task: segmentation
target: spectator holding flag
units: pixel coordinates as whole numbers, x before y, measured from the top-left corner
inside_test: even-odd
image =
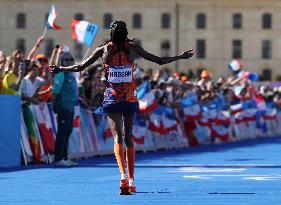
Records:
[[[94,63],[101,57],[103,60],[106,81],[105,82],[105,88],[103,104],[104,111],[106,112],[110,128],[114,138],[114,151],[121,175],[120,186],[120,194],[129,194],[136,191],[134,180],[134,169],[135,153],[134,144],[132,138],[132,131],[135,112],[138,112],[138,104],[136,92],[136,84],[133,76],[134,68],[134,61],[137,56],[139,56],[147,60],[161,65],[173,62],[182,59],[187,59],[193,56],[194,52],[192,49],[184,52],[180,55],[172,57],[159,57],[146,51],[134,41],[127,38],[128,34],[126,22],[122,21],[114,21],[110,26],[110,39],[106,44],[99,47],[93,52],[91,56],[81,63],[77,65],[62,67],[54,66],[53,72],[66,71],[78,72],[83,70]],[[126,156],[128,172],[128,176],[127,177],[124,157],[123,142],[124,141],[126,145]]]

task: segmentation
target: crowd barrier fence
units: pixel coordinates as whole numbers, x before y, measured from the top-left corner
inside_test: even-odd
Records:
[[[215,107],[203,110],[197,103],[190,103],[181,108],[173,108],[160,105],[150,113],[145,115],[137,114],[133,128],[133,138],[135,145],[137,151],[155,151],[159,149],[174,149],[205,144],[209,145],[262,137],[281,136],[281,112],[275,108],[260,109],[255,106],[250,106],[251,101],[232,106],[227,110],[222,110]],[[20,127],[23,156],[26,164],[30,162],[44,162],[49,163],[53,161],[54,150],[57,126],[56,121],[56,115],[52,110],[51,104],[45,103],[38,105],[24,105],[22,110]],[[69,142],[69,154],[70,158],[77,159],[113,154],[113,141],[107,120],[105,115],[89,110],[81,108],[78,105],[75,109],[74,126]]]

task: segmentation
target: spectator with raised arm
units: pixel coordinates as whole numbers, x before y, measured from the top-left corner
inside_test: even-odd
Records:
[[[29,73],[23,78],[21,88],[22,99],[25,101],[30,102],[34,104],[39,104],[40,102],[38,98],[37,94],[39,87],[43,85],[49,83],[43,79],[44,78],[39,77],[39,69],[37,65],[33,63],[27,71]]]
[[[54,75],[54,83],[52,91],[53,93],[52,97],[53,109],[58,114],[57,118],[58,128],[55,145],[55,159],[54,165],[57,167],[68,167],[77,165],[77,163],[72,161],[68,158],[68,146],[69,138],[72,132],[73,126],[74,112],[74,108],[78,103],[78,86],[77,82],[73,73],[66,72],[62,72]],[[60,57],[59,58],[59,65],[64,66],[72,66],[74,63],[74,59],[72,55],[68,52],[59,53]]]

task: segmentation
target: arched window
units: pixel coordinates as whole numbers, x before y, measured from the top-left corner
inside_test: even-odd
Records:
[[[272,57],[272,44],[270,40],[263,40],[262,43],[262,58],[265,59],[271,59]]]
[[[16,27],[19,28],[26,28],[26,14],[24,13],[19,13],[17,14],[16,23]]]
[[[74,19],[79,20],[84,20],[84,15],[81,13],[77,13],[74,15]]]
[[[198,39],[196,42],[196,50],[197,50],[196,54],[198,59],[202,59],[206,58],[206,41],[203,39]]]
[[[164,40],[163,42],[162,40],[161,47],[161,56],[164,57],[170,56],[170,42],[168,40]]]
[[[262,80],[267,81],[271,81],[272,77],[272,73],[271,69],[267,68],[265,69],[263,69],[262,72]]]
[[[241,59],[242,57],[242,41],[240,40],[236,40],[238,39],[232,41],[232,58],[237,59]]]
[[[113,19],[112,14],[108,13],[104,14],[104,16],[103,21],[104,29],[109,29],[110,27],[111,22],[112,24]]]
[[[206,15],[203,13],[199,13],[198,15],[197,13],[196,22],[196,26],[198,29],[202,29],[206,28]]]
[[[133,15],[133,28],[141,28],[142,26],[142,21],[141,14],[137,13]]]
[[[171,18],[170,14],[166,13],[164,13],[163,15],[162,13],[161,22],[161,27],[165,29],[170,28]]]
[[[242,28],[242,14],[238,13],[234,13],[232,18],[234,19],[232,19],[233,27],[234,29],[238,29]]]
[[[272,26],[272,15],[268,13],[264,13],[266,14],[263,14],[262,19],[262,28],[265,29],[270,29]]]

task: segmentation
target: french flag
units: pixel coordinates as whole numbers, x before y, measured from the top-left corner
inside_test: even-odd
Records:
[[[52,125],[48,109],[48,107],[47,103],[42,103],[39,105],[33,105],[34,111],[38,125],[39,130],[41,137],[44,149],[49,153],[54,153],[55,147],[55,134],[52,128]]]
[[[217,125],[211,127],[211,136],[218,139],[223,142],[227,142],[229,139],[229,131],[228,127],[220,126],[215,126]]]
[[[230,108],[230,112],[232,115],[236,115],[235,114],[243,111],[243,103],[239,103],[237,104],[231,105]]]
[[[90,23],[86,21],[82,21],[74,19],[73,20],[71,25],[72,33],[72,37],[73,39],[78,41],[87,45],[87,47],[91,47],[97,34],[99,30],[99,26],[96,24]]]
[[[135,119],[134,126],[133,124],[132,137],[133,141],[137,144],[144,145],[145,141],[146,129],[147,131],[145,121],[139,116],[138,115]]]
[[[159,106],[156,110],[151,113],[149,117],[149,124],[148,128],[152,131],[158,133],[162,135],[166,135],[166,130],[163,123],[162,116],[164,112],[163,106]]]
[[[277,110],[275,109],[267,109],[265,112],[264,116],[263,116],[265,120],[274,120],[272,121],[277,120]]]
[[[219,111],[217,115],[216,124],[216,125],[220,125],[229,126],[230,124],[230,115],[228,111]]]
[[[194,120],[200,118],[201,114],[201,110],[199,105],[198,104],[197,96],[192,97],[181,100],[181,104],[183,108],[183,112],[187,119],[188,120]]]
[[[176,131],[177,133],[177,130],[178,126],[177,128],[178,123],[173,109],[169,107],[165,107],[165,114],[163,116],[163,123],[166,133],[167,134],[172,131]]]
[[[199,120],[201,117],[202,116],[200,106],[197,104],[190,106],[184,108],[183,111],[187,121],[190,121]]]
[[[56,24],[56,19],[58,15],[58,14],[55,9],[54,5],[52,3],[51,9],[49,13],[46,25],[48,29],[52,28],[56,30],[60,30],[62,28]]]
[[[149,81],[145,81],[137,90],[137,97],[139,101],[139,107],[140,111],[142,114],[146,114],[150,113],[157,108],[158,104],[157,105],[157,100],[156,100],[154,92],[151,90],[150,86]]]
[[[267,108],[266,109],[266,104],[263,96],[259,94],[256,95],[256,100],[257,108],[261,110],[266,110]]]

